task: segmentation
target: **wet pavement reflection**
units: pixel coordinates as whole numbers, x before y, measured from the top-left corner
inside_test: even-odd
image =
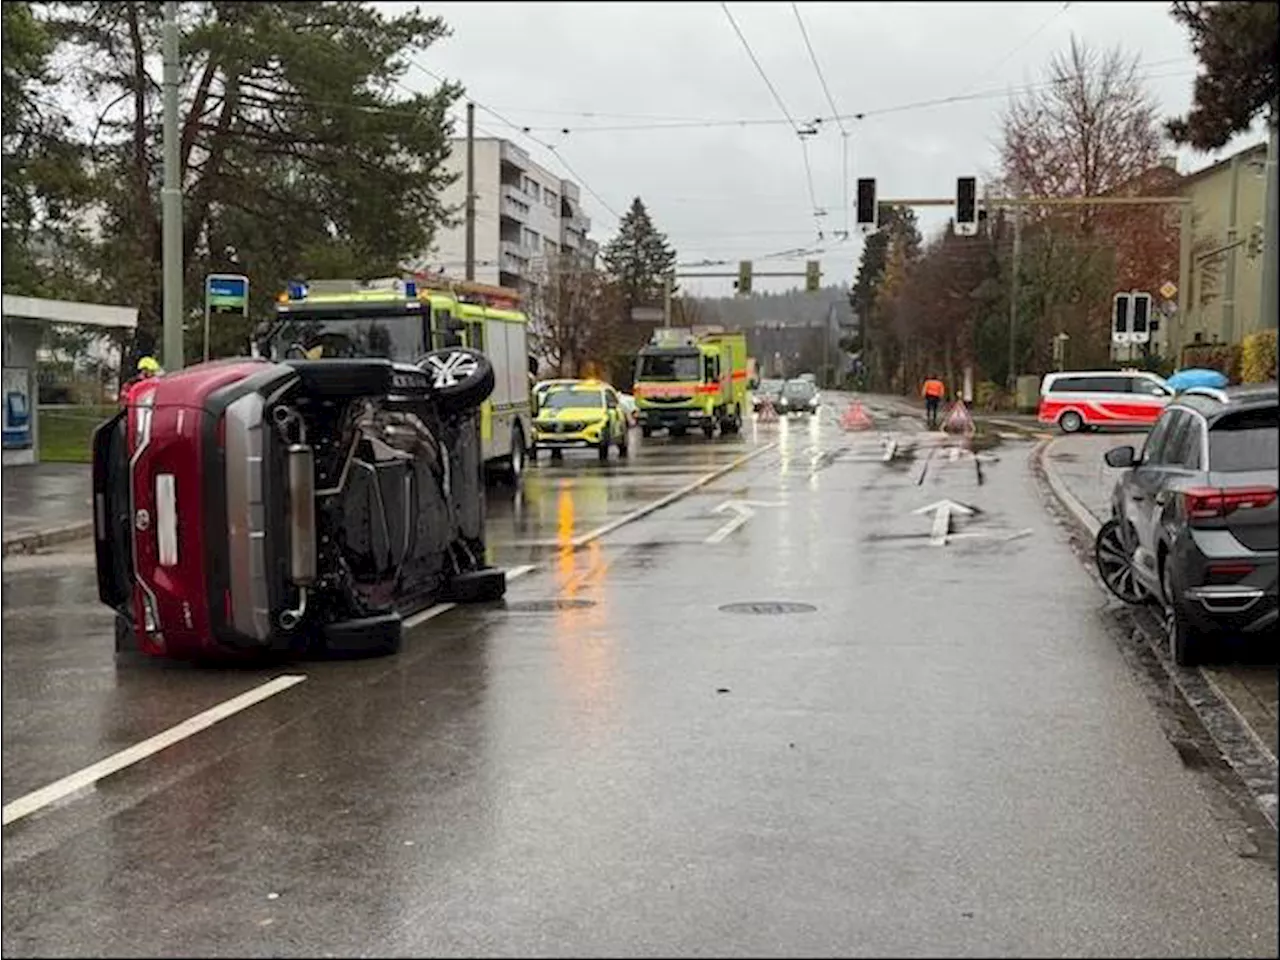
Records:
[[[636,442],[626,463],[574,457],[530,467],[521,494],[496,489],[487,504],[493,561],[538,566],[511,584],[505,604],[449,610],[412,631],[400,656],[360,662],[291,664],[270,672],[186,669],[112,658],[108,615],[95,609],[91,556],[28,557],[4,566],[4,803],[289,671],[307,680],[3,829],[5,956],[838,955],[1276,955],[1276,872],[1251,824],[1188,767],[1115,636],[1097,591],[1042,506],[1023,442],[969,445],[873,408],[884,434],[840,431],[834,412],[760,427],[737,439]],[[687,495],[597,537],[589,535],[687,487]],[[936,538],[934,505],[945,499],[964,506]],[[691,485],[752,452],[752,459],[696,488]]]

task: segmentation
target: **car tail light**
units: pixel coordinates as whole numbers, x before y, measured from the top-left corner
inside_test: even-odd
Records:
[[[1183,500],[1186,516],[1192,520],[1224,517],[1240,509],[1262,509],[1274,502],[1277,496],[1277,490],[1269,487],[1242,487],[1238,488],[1194,488],[1183,492]]]
[[[1242,562],[1211,563],[1207,568],[1207,579],[1210,585],[1219,585],[1236,583],[1253,572],[1255,568],[1253,564]]]

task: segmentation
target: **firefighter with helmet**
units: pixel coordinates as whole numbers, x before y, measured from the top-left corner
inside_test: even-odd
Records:
[[[144,356],[138,362],[136,376],[127,382],[120,391],[120,397],[123,404],[127,405],[131,402],[134,391],[148,380],[161,375],[163,370],[158,361],[153,356]]]

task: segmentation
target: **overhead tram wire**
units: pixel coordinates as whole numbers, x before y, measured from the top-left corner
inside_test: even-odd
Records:
[[[493,117],[500,122],[549,152],[557,161],[581,186],[591,196],[617,221],[621,221],[622,217],[568,162],[555,145],[533,135],[529,128],[521,126],[511,121],[501,114],[472,97],[467,98],[479,109]],[[415,61],[410,59],[410,64],[438,82],[445,83],[444,78]]]
[[[793,0],[791,7],[811,61],[841,134],[842,158],[842,206],[844,221],[843,235],[847,238],[849,234],[849,211],[850,207],[849,184],[849,133],[837,107],[815,53],[797,3]]]
[[[983,73],[961,93],[967,93],[972,91],[975,86],[993,76],[1016,55],[1020,52],[1064,13],[1072,5],[1069,1],[1064,3],[1033,31],[1013,48],[993,66]]]
[[[531,126],[520,129],[554,131],[566,135],[596,133],[631,132],[734,127],[793,125],[792,119],[748,117],[750,118],[694,119],[650,123],[593,125],[577,127],[545,127]],[[1058,81],[1040,81],[1035,83],[965,94],[958,94],[853,112],[814,117],[812,123],[817,126],[829,122],[850,121],[959,103],[1004,98],[1010,95],[1047,89],[1055,85]],[[1150,80],[1193,75],[1197,69],[1182,56],[1144,64],[1148,68],[1182,64],[1186,69],[1173,72],[1144,74],[1136,75],[1138,80]],[[1067,79],[1078,78],[1073,73]]]
[[[808,190],[817,232],[820,240],[822,235],[820,220],[821,213],[815,192],[805,135],[801,128],[785,105],[773,84],[768,77],[750,45],[725,2],[721,2],[720,6],[734,31],[786,120],[800,140]]]

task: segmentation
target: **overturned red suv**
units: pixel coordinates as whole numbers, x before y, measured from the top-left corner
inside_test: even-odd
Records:
[[[484,564],[484,488],[476,410],[493,389],[494,372],[484,354],[461,346],[429,353],[414,365],[373,358],[266,360],[244,358],[205,363],[153,380],[134,394],[130,406],[96,430],[92,444],[97,576],[101,600],[117,611],[116,649],[138,648],[145,654],[188,659],[273,654],[392,654],[400,645],[403,617],[438,602],[497,600],[505,591],[505,574]]]

